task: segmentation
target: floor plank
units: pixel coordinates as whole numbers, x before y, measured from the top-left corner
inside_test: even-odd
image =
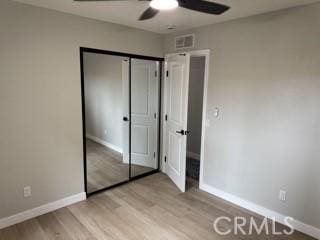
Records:
[[[181,193],[166,175],[158,173],[105,192],[95,195],[84,201],[25,222],[5,229],[0,230],[0,240],[61,240],[142,240],[146,239],[155,240],[273,240],[310,240],[314,239],[298,232],[290,236],[275,236],[263,234],[258,236],[257,234],[249,235],[233,235],[221,236],[213,230],[213,221],[221,216],[228,216],[232,218],[239,215],[248,218],[253,216],[257,222],[261,221],[260,217],[247,211],[213,196],[198,189],[197,182],[188,183],[188,189],[186,193]],[[232,229],[234,224],[228,223],[218,225],[223,229]],[[281,224],[276,227],[281,228]]]

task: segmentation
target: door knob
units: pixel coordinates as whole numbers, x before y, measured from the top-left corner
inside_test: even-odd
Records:
[[[179,130],[181,131],[176,131],[176,133],[178,133],[182,135],[187,135],[191,132],[187,130],[186,131],[184,130]]]
[[[128,117],[123,117],[123,121],[128,122],[129,121]]]
[[[185,131],[183,130],[179,130],[181,131],[176,131],[176,133],[178,133],[182,135],[185,135]]]

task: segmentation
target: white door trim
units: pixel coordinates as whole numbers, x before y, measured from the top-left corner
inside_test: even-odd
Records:
[[[193,56],[201,56],[205,57],[205,67],[204,82],[203,97],[202,120],[201,142],[200,161],[200,169],[199,186],[203,185],[203,174],[204,152],[204,146],[206,126],[207,99],[207,95],[209,76],[210,56],[210,52],[209,48],[204,50],[200,50],[188,51],[166,54],[165,57],[167,58],[178,53],[187,53]],[[167,111],[166,107],[167,91],[167,78],[166,76],[167,64],[165,61],[164,66],[165,71],[164,74],[164,80],[163,89],[164,97],[163,108],[162,119],[163,123],[162,134],[162,147],[163,145],[162,152],[161,171],[165,173],[165,164],[164,158],[166,155],[167,150],[166,147],[166,126],[165,115]]]

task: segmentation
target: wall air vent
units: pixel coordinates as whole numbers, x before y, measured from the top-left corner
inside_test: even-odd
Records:
[[[175,39],[175,49],[182,49],[189,48],[193,48],[195,44],[195,35],[193,34],[189,34],[187,35],[177,36]]]

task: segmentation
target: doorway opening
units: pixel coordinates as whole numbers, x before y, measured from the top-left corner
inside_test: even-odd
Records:
[[[191,54],[190,61],[189,86],[188,99],[188,109],[187,126],[188,132],[187,137],[186,160],[186,188],[195,187],[199,188],[200,168],[201,139],[202,129],[202,117],[204,85],[205,67],[205,60],[206,60],[204,56],[192,56]]]
[[[162,154],[163,158],[162,165],[162,169],[183,193],[190,187],[197,187],[201,186],[203,177],[203,159],[204,141],[206,121],[206,109],[207,89],[209,74],[209,66],[210,50],[199,50],[187,52],[167,54],[165,58],[165,76],[163,90],[164,88],[163,130],[162,134],[163,146]]]

